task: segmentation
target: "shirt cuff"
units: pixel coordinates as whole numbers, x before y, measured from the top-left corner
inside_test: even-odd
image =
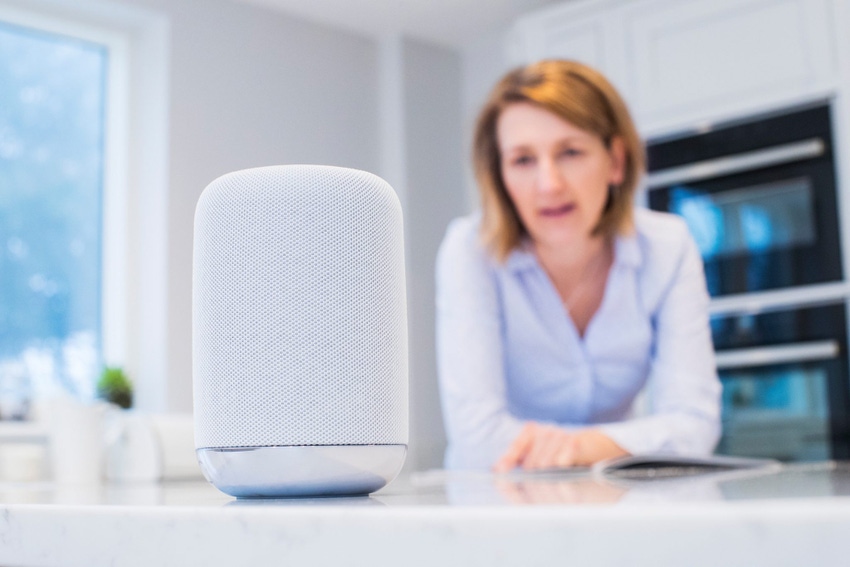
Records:
[[[699,417],[680,414],[660,414],[621,422],[598,425],[597,428],[625,450],[634,455],[647,454],[668,454],[702,456],[711,454],[720,436],[720,422]]]

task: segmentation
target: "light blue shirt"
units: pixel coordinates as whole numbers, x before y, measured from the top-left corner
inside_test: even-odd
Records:
[[[719,438],[720,384],[716,372],[708,316],[709,301],[700,255],[683,221],[673,215],[639,209],[635,211],[635,232],[630,236],[618,236],[602,302],[581,338],[546,272],[526,246],[514,250],[502,265],[493,259],[480,243],[478,214],[454,220],[448,228],[437,259],[437,353],[442,406],[449,443],[445,462],[447,468],[490,468],[529,420],[554,424],[569,429],[595,425],[631,454],[664,452],[682,454],[709,454]],[[648,411],[638,418],[632,414],[637,394],[647,389]]]

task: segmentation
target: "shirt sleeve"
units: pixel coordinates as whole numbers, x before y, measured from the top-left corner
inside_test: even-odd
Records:
[[[618,423],[603,425],[600,429],[631,454],[666,453],[685,455],[704,455],[712,452],[720,436],[720,399],[721,387],[717,374],[708,315],[709,300],[701,258],[697,248],[686,227],[681,225],[682,236],[678,261],[669,284],[664,290],[653,318],[655,341],[648,380],[650,415]]]
[[[444,421],[448,439],[445,467],[452,469],[489,469],[518,435],[523,423],[508,412],[507,405],[498,292],[490,260],[478,239],[477,223],[470,218],[455,220],[449,227],[438,254],[436,272],[436,339],[439,382]]]

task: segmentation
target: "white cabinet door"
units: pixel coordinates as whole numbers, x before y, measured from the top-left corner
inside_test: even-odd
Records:
[[[829,0],[655,0],[624,10],[625,24],[632,59],[627,81],[631,86],[633,108],[645,130],[660,130],[677,125],[748,113],[801,101],[828,92],[835,87],[837,73],[831,33]]]
[[[622,20],[615,8],[622,4],[622,0],[610,0],[601,2],[567,3],[533,13],[518,21],[509,37],[509,51],[511,63],[519,65],[547,58],[555,58],[576,60],[591,66],[603,73],[625,96],[629,86],[624,81],[626,73],[623,64],[626,48],[622,33]]]
[[[571,19],[567,22],[545,19],[541,21],[525,22],[521,35],[524,39],[526,53],[525,62],[531,62],[538,59],[551,58],[574,59],[592,66],[601,70],[605,67],[605,55],[604,51],[605,35],[602,19],[597,17],[576,21]]]

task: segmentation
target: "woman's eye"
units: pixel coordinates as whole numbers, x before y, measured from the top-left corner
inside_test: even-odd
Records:
[[[581,155],[582,152],[580,150],[573,148],[567,148],[562,150],[561,149],[560,155],[564,157],[573,157]]]
[[[534,160],[531,156],[517,156],[512,161],[513,165],[520,166],[524,166],[532,164]]]

